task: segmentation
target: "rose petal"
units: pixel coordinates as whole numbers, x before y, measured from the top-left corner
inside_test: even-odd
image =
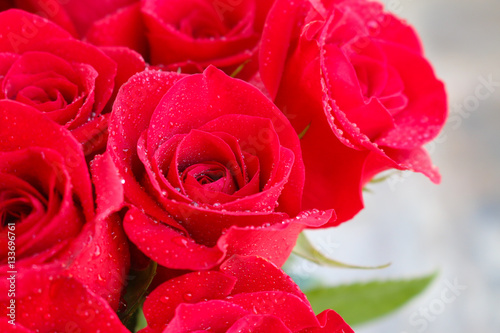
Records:
[[[174,73],[167,73],[155,71],[144,71],[133,76],[127,83],[123,85],[117,97],[110,120],[109,131],[108,150],[123,179],[126,198],[145,211],[149,214],[158,218],[168,220],[168,216],[144,190],[136,179],[142,179],[140,164],[137,153],[137,143],[142,132],[148,128],[151,116],[157,103],[174,83],[184,76]],[[134,173],[138,173],[137,177]]]
[[[215,299],[222,299],[229,295],[235,283],[235,279],[221,273],[212,271],[210,272],[198,272],[184,275],[170,280],[157,287],[147,298],[143,307],[144,314],[147,320],[149,329],[161,330],[174,318],[177,307],[182,303],[195,303]]]
[[[15,7],[38,15],[46,18],[55,23],[59,26],[63,28],[76,38],[78,38],[78,34],[72,21],[64,9],[63,6],[64,1],[54,1],[46,0],[42,1],[38,0],[23,0],[21,1],[15,1]]]
[[[72,182],[67,171],[64,167],[64,158],[51,149],[43,149],[35,147],[12,152],[0,153],[0,172],[13,176],[28,183],[27,186],[34,186],[33,190],[38,192],[38,196],[43,197],[43,202],[39,202],[43,205],[44,212],[37,221],[32,220],[28,226],[24,227],[24,221],[19,221],[19,232],[24,231],[18,234],[16,246],[16,253],[18,260],[51,247],[56,242],[77,236],[84,222],[78,203],[73,201]],[[37,165],[36,172],[31,166]],[[6,236],[7,229],[2,230]],[[5,180],[9,181],[10,176]]]
[[[234,323],[225,333],[265,333],[269,332],[278,333],[292,333],[279,318],[271,315],[246,315]]]
[[[22,333],[31,333],[34,332],[30,330],[17,323],[16,324],[14,320],[15,325],[14,325],[8,321],[10,321],[10,319],[1,318],[0,321],[0,330],[5,331],[3,332]]]
[[[92,158],[96,154],[104,151],[107,143],[108,135],[108,122],[110,114],[104,114],[71,131],[76,140],[82,144],[84,155],[88,158]]]
[[[240,256],[233,256],[222,264],[219,269],[224,273],[235,277],[236,283],[231,292],[232,295],[257,292],[262,291],[280,291],[289,293],[301,298],[304,302],[308,302],[306,297],[292,279],[276,266],[270,262],[260,257],[248,256],[244,257]]]
[[[233,79],[213,67],[209,67],[202,75],[193,75],[185,78],[169,90],[162,100],[152,118],[150,128],[148,132],[148,150],[151,154],[164,142],[175,134],[186,133],[191,129],[197,128],[218,117],[228,114],[236,114],[235,110],[240,114],[271,119],[275,130],[279,137],[281,145],[291,150],[295,154],[295,159],[289,179],[282,192],[282,196],[289,199],[282,210],[294,215],[300,211],[300,194],[302,190],[304,172],[298,138],[284,115],[259,91],[245,82]],[[167,124],[168,131],[161,126]],[[201,108],[204,112],[200,113]]]
[[[114,80],[114,90],[112,95],[108,103],[107,108],[111,109],[112,105],[121,86],[131,77],[137,73],[138,73],[146,69],[146,65],[141,55],[130,49],[126,47],[109,46],[107,47],[101,47],[101,49],[105,54],[116,62],[117,66],[117,74]]]
[[[227,231],[219,240],[217,244],[222,249],[226,249],[228,257],[235,254],[240,255],[255,255],[263,257],[278,266],[282,266],[292,251],[299,233],[306,227],[317,227],[322,226],[330,220],[334,220],[334,214],[332,210],[327,211],[320,211],[304,212],[295,218],[282,221],[281,223],[271,224],[264,227],[252,228],[231,227]]]
[[[269,314],[281,319],[282,322],[292,331],[298,331],[310,327],[318,327],[319,324],[312,309],[308,303],[296,296],[288,293],[277,291],[261,291],[259,292],[238,294],[233,296],[230,300],[233,303],[239,305],[243,308],[256,314]]]
[[[280,22],[280,24],[274,25],[265,25],[262,35],[262,40],[261,51],[259,55],[259,61],[262,65],[260,75],[273,101],[276,96],[283,72],[286,58],[294,36],[298,35],[296,23],[299,18],[310,9],[310,5],[308,1],[298,1],[276,0],[271,8],[266,20],[270,22]]]
[[[22,149],[28,147],[44,147],[52,149],[60,153],[65,158],[65,165],[74,187],[73,191],[82,204],[83,210],[87,220],[91,220],[93,215],[93,203],[89,173],[86,164],[80,144],[74,139],[70,132],[51,121],[34,109],[15,102],[4,100],[0,102],[0,139],[1,149],[5,151]]]
[[[77,238],[67,250],[61,260],[67,260],[69,263],[67,270],[68,274],[86,286],[89,290],[98,295],[108,302],[110,307],[116,311],[118,308],[120,297],[123,289],[127,283],[126,278],[130,265],[130,261],[127,240],[122,228],[120,218],[116,215],[100,215],[93,221],[87,223],[84,229]]]
[[[34,49],[51,53],[72,62],[88,64],[99,74],[95,82],[95,99],[93,111],[98,114],[102,111],[109,99],[113,91],[113,85],[117,70],[117,66],[115,62],[95,46],[71,39],[59,39],[51,38],[43,41],[32,47]]]
[[[101,213],[105,215],[110,212],[119,211],[124,203],[124,198],[123,187],[117,170],[108,153],[97,156],[93,160],[91,165],[92,179],[96,189],[96,196],[97,214]]]
[[[316,317],[320,323],[320,327],[316,328],[307,328],[300,332],[307,333],[355,333],[349,326],[342,318],[342,317],[332,310],[325,310]]]
[[[240,318],[250,312],[240,306],[221,300],[210,300],[210,301],[194,304],[180,304],[177,308],[176,315],[163,332],[164,333],[183,333],[212,330],[216,332],[224,332],[229,328]]]
[[[127,47],[141,54],[145,59],[149,59],[147,48],[147,42],[144,24],[142,18],[140,10],[141,3],[137,2],[121,9],[94,22],[87,31],[86,40],[95,45],[104,46],[120,46]]]
[[[144,253],[150,258],[156,261],[161,265],[175,269],[186,269],[199,270],[212,268],[222,260],[223,252],[217,248],[211,248],[198,244],[178,231],[162,223],[156,222],[135,208],[131,208],[124,219],[124,229],[130,240]]]
[[[39,16],[31,14],[21,10],[11,9],[0,13],[0,22],[2,22],[0,29],[0,35],[7,38],[0,38],[0,52],[8,52],[19,53],[31,47],[33,43],[53,38],[72,38],[69,33],[55,24]]]
[[[105,301],[94,294],[74,279],[61,277],[51,280],[46,278],[43,284],[39,284],[40,288],[40,293],[32,295],[28,297],[16,300],[16,312],[17,310],[16,322],[31,330],[50,331],[59,331],[79,329],[88,332],[99,330],[104,333],[124,333],[129,332],[121,323],[118,317]],[[2,306],[2,317],[5,317],[6,307]],[[71,289],[71,293],[67,292]],[[36,311],[32,310],[36,307]]]
[[[66,13],[70,18],[80,36],[84,36],[90,25],[95,21],[112,13],[113,13],[122,7],[126,6],[136,1],[137,0],[108,0],[104,2],[98,1],[90,1],[84,3],[80,1],[73,1],[66,0],[62,4]]]

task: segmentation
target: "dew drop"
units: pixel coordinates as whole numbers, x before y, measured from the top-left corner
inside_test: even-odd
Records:
[[[99,257],[101,254],[101,250],[99,246],[97,245],[96,244],[94,255],[95,257]]]
[[[177,245],[186,248],[188,245],[188,241],[185,237],[179,236],[172,238],[172,242],[173,242]]]

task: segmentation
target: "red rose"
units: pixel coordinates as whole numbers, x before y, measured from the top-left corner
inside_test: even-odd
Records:
[[[129,257],[126,239],[117,216],[112,213],[121,207],[120,192],[115,193],[116,189],[120,190],[118,176],[105,173],[106,165],[113,162],[100,158],[94,160],[93,171],[96,187],[98,207],[95,212],[90,176],[81,147],[68,131],[50,120],[33,108],[16,102],[2,100],[0,105],[0,299],[2,320],[6,318],[15,319],[16,327],[23,332],[42,332],[65,331],[70,328],[88,332],[98,328],[103,332],[126,332],[115,313],[118,307],[129,264]],[[11,324],[1,321],[0,326],[4,329]],[[15,310],[8,309],[14,299]],[[110,326],[101,326],[106,321]],[[9,317],[14,311],[15,317]]]
[[[316,317],[308,301],[297,285],[280,269],[264,259],[257,257],[241,257],[235,256],[223,263],[217,271],[201,272],[194,272],[169,280],[155,289],[145,301],[143,309],[148,325],[141,333],[166,333],[199,332],[208,330],[216,332],[270,332],[277,333],[294,332],[311,333],[315,332],[342,333],[354,332],[333,310],[327,310]]]
[[[281,265],[290,253],[298,235],[305,225],[320,225],[331,217],[331,212],[308,212],[294,218],[300,211],[300,200],[303,183],[303,167],[298,137],[283,114],[258,90],[245,82],[231,78],[213,67],[209,67],[204,73],[186,76],[171,72],[145,71],[131,78],[122,88],[116,99],[110,121],[108,149],[123,179],[125,195],[132,207],[125,218],[124,227],[129,238],[149,257],[166,267],[178,269],[208,269],[220,263],[227,254],[259,254]]]
[[[63,8],[63,4],[71,0],[0,0],[0,11],[5,11],[9,9],[15,8],[30,12],[47,19],[57,24],[62,27],[74,36],[78,35],[75,29],[75,27],[70,18]]]
[[[135,73],[144,69],[145,63],[138,54],[128,49],[115,47],[101,50],[91,45],[73,39],[68,33],[52,23],[34,15],[16,9],[0,13],[0,35],[3,36],[0,41],[0,99],[14,100],[34,107],[54,121],[68,128],[85,147],[86,156],[105,146],[106,136],[107,116],[100,117],[113,94],[114,87],[118,90],[119,86]]]
[[[151,65],[160,65],[165,69],[176,71],[181,68],[182,72],[197,73],[212,64],[229,74],[233,73],[239,66],[244,65],[244,69],[238,76],[248,78],[257,72],[257,50],[266,15],[272,4],[272,0],[190,0],[186,1],[170,0],[146,0],[139,6],[131,6],[94,24],[87,35],[89,41],[98,45],[124,45],[134,48],[148,58]]]
[[[18,8],[36,14],[49,20],[59,25],[76,37],[84,37],[91,26],[97,21],[109,15],[113,15],[124,7],[140,2],[137,0],[117,0],[95,1],[91,0],[87,1],[75,0],[0,0],[0,11],[6,10],[12,8]]]
[[[289,118],[296,131],[304,134],[301,142],[306,170],[306,180],[303,199],[305,208],[315,207],[319,209],[334,208],[338,216],[337,223],[348,220],[362,208],[361,187],[377,173],[390,168],[421,172],[435,182],[439,182],[439,175],[422,146],[438,135],[447,115],[447,103],[443,84],[436,78],[430,65],[423,55],[419,40],[412,28],[391,14],[384,13],[380,4],[362,0],[332,1],[298,1],[278,0],[271,10],[266,22],[261,51],[261,77],[275,102]]]

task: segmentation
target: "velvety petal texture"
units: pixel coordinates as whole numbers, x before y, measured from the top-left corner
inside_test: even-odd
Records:
[[[190,0],[186,1],[172,0],[147,0],[139,3],[134,2],[95,21],[89,29],[87,35],[87,40],[97,45],[126,46],[140,52],[151,65],[164,69],[175,71],[180,70],[184,73],[200,73],[211,64],[230,74],[234,73],[241,78],[250,79],[258,70],[258,49],[265,19],[273,1],[269,0],[240,0],[236,1],[218,0]]]
[[[324,226],[331,226],[350,219],[363,207],[362,188],[377,173],[392,168],[421,172],[437,183],[441,177],[422,147],[437,136],[447,118],[447,104],[444,86],[436,77],[429,63],[424,57],[417,35],[411,27],[393,15],[385,12],[380,4],[367,0],[322,1],[303,0],[299,1],[278,0],[274,3],[265,24],[260,55],[260,75],[271,97],[289,119],[297,132],[302,134],[301,143],[306,171],[304,198],[304,208],[335,209],[338,219]]]
[[[5,37],[0,40],[0,99],[13,100],[34,107],[55,122],[74,132],[76,137],[84,146],[86,155],[90,156],[103,151],[107,137],[107,120],[104,113],[108,112],[119,88],[129,77],[145,68],[144,60],[138,53],[126,48],[112,47],[101,50],[94,46],[74,39],[66,32],[54,24],[35,15],[15,9],[0,13],[1,26],[0,35]]]
[[[209,330],[213,332],[340,332],[346,333],[354,331],[334,311],[328,310],[316,317],[307,299],[297,286],[282,270],[263,258],[251,256],[247,257],[233,256],[222,264],[217,271],[191,273],[174,278],[157,287],[146,299],[143,310],[148,325],[141,333],[198,332]]]
[[[127,241],[117,211],[122,207],[123,197],[120,180],[109,157],[96,158],[92,170],[99,208],[95,208],[90,175],[81,146],[67,129],[57,124],[32,107],[15,101],[1,100],[0,105],[0,300],[3,319],[9,312],[7,306],[13,298],[9,294],[10,282],[7,278],[15,274],[16,323],[30,331],[44,332],[63,331],[68,323],[73,323],[83,331],[91,331],[100,324],[88,320],[89,315],[110,322],[109,331],[119,328],[125,332],[116,314],[130,263]],[[12,254],[11,234],[15,234],[15,256]],[[93,311],[92,315],[85,314]]]
[[[92,0],[83,2],[78,0],[2,0],[0,3],[0,12],[12,8],[17,8],[43,17],[62,27],[69,32],[76,38],[84,37],[92,27],[95,22],[113,14],[125,7],[140,2],[137,0],[112,0],[100,1]]]
[[[176,269],[208,269],[220,263],[226,255],[251,253],[265,257],[280,265],[284,263],[295,243],[297,235],[305,226],[318,226],[333,218],[332,211],[314,211],[301,213],[301,197],[304,175],[299,139],[285,116],[258,90],[245,82],[229,77],[214,67],[209,67],[204,73],[188,76],[171,72],[147,71],[137,74],[122,87],[115,103],[110,121],[108,151],[122,178],[126,200],[131,206],[124,223],[125,231],[134,244],[149,257],[164,266]]]

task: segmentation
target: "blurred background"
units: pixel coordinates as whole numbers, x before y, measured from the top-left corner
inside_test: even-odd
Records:
[[[500,0],[384,0],[387,8],[412,24],[420,34],[427,56],[434,65],[437,74],[446,84],[449,96],[450,120],[439,138],[428,147],[434,162],[440,169],[443,182],[438,186],[434,185],[423,176],[410,173],[395,174],[383,183],[370,185],[371,193],[364,193],[366,208],[355,219],[336,228],[308,233],[321,250],[337,260],[360,265],[376,265],[393,262],[388,269],[367,271],[315,267],[307,266],[308,273],[329,285],[377,279],[415,277],[438,271],[438,276],[426,291],[396,312],[383,318],[355,328],[357,333],[443,333],[500,332]],[[443,293],[452,297],[452,301],[442,302]],[[305,265],[299,261],[294,265]]]

